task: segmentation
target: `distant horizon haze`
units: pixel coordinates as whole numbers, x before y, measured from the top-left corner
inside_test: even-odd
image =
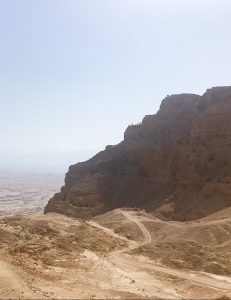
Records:
[[[155,114],[166,95],[184,93],[203,94],[207,88],[230,85],[231,21],[230,15],[231,7],[231,0],[118,0],[114,1],[100,0],[32,0],[0,0],[0,135],[1,139],[0,156],[0,171],[66,172],[71,165],[90,158],[107,145],[119,143],[123,138],[124,132],[128,125],[139,123],[146,114]]]
[[[98,152],[101,150],[96,149],[94,150],[81,150],[62,152],[37,152],[19,153],[15,154],[14,152],[10,153],[0,153],[0,172],[8,172],[37,173],[46,173],[63,174],[67,172],[70,165],[76,164],[76,163],[88,160]]]

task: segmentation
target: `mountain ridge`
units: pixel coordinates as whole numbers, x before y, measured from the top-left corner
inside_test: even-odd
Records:
[[[60,193],[56,194],[49,201],[45,208],[45,213],[52,211],[75,217],[88,218],[121,207],[139,207],[163,219],[186,221],[203,217],[230,206],[231,183],[231,87],[216,87],[207,90],[202,96],[191,94],[183,94],[167,96],[161,103],[159,111],[154,115],[146,115],[140,124],[128,126],[124,134],[124,140],[119,144],[106,146],[105,150],[100,152],[88,161],[79,163],[70,167],[65,179],[65,184],[61,189]]]

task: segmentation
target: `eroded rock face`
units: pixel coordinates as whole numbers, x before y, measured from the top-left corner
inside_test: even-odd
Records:
[[[101,152],[86,162],[77,164],[70,167],[65,180],[65,186],[51,199],[45,208],[45,212],[53,211],[72,216],[87,218],[118,207],[139,207],[155,214],[162,218],[184,220],[199,218],[231,205],[231,87],[219,87],[210,89],[202,96],[187,94],[174,95],[166,97],[162,102],[158,114],[145,116],[141,124],[127,127],[124,136],[124,141],[115,146],[107,146],[105,150]]]

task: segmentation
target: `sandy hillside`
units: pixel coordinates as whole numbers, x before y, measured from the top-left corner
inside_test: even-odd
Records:
[[[78,298],[85,299],[107,298],[122,299],[139,299],[143,298],[160,299],[219,299],[231,297],[231,218],[228,210],[203,219],[187,222],[168,222],[160,220],[140,210],[117,209],[87,221],[69,218],[58,214],[14,216],[2,216],[0,220],[0,299],[7,299],[39,299],[74,299]]]

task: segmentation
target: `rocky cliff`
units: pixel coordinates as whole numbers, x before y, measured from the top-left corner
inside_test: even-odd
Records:
[[[107,146],[105,150],[99,153],[88,161],[71,166],[66,176],[65,186],[61,188],[61,192],[57,194],[50,200],[45,209],[45,213],[52,211],[67,215],[87,218],[118,207],[138,207],[165,219],[188,220],[208,215],[231,205],[231,87],[217,87],[208,90],[203,96],[184,94],[168,96],[162,102],[158,114],[145,116],[141,123],[127,128],[124,135],[124,141],[115,146]]]

